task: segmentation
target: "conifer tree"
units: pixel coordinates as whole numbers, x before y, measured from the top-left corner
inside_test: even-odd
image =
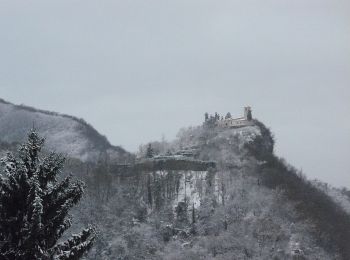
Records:
[[[252,120],[252,114],[251,110],[248,110],[247,115],[247,120],[250,120],[248,121]]]
[[[209,118],[209,115],[206,111],[205,116],[205,122],[207,122]]]
[[[152,158],[154,156],[154,152],[151,144],[149,144],[147,148],[146,155],[147,158]]]
[[[216,121],[220,119],[220,116],[216,111],[214,117],[215,117],[215,121]]]
[[[1,159],[2,169],[0,173],[0,259],[9,260],[48,259],[71,260],[79,259],[92,245],[95,238],[95,231],[93,227],[88,227],[81,232],[64,242],[58,243],[63,234],[72,224],[68,212],[82,197],[84,186],[82,182],[72,180],[71,176],[66,177],[63,181],[59,182],[56,178],[61,172],[66,158],[53,152],[42,158],[40,154],[44,141],[33,129],[28,135],[28,139],[19,149],[17,158],[9,152],[5,158]]]

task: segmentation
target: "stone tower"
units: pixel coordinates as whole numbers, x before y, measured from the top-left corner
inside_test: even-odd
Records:
[[[244,116],[245,120],[250,121],[252,120],[252,115],[251,108],[252,107],[248,106],[244,108]]]

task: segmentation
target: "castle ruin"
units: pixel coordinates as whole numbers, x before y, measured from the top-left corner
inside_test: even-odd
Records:
[[[217,121],[216,120],[216,125],[222,127],[228,128],[233,127],[240,127],[253,125],[251,107],[247,106],[248,107],[244,107],[244,116],[239,118],[235,118],[229,117],[224,119],[222,118]]]

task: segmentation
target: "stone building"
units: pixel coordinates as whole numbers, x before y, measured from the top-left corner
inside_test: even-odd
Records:
[[[252,120],[252,116],[251,107],[247,106],[248,107],[244,107],[244,116],[239,118],[231,118],[221,119],[216,122],[217,126],[230,128],[231,127],[240,127],[252,125],[254,124]]]

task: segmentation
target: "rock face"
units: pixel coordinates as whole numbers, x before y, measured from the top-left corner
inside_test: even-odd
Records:
[[[25,138],[30,128],[34,125],[37,130],[46,140],[46,148],[65,154],[69,157],[77,158],[83,161],[92,161],[99,157],[101,153],[109,155],[113,159],[122,162],[131,158],[129,153],[119,147],[110,145],[106,137],[100,134],[90,125],[83,120],[70,116],[57,113],[40,110],[34,108],[21,105],[15,105],[0,99],[0,142],[7,143],[21,143]]]
[[[144,158],[139,160],[135,163],[126,165],[111,165],[110,170],[113,176],[125,179],[139,178],[144,188],[142,195],[142,200],[148,203],[151,209],[159,208],[162,203],[166,200],[172,205],[175,213],[176,209],[180,203],[185,203],[188,218],[190,217],[192,206],[197,210],[208,194],[218,203],[228,199],[221,177],[223,169],[229,169],[237,172],[251,163],[246,153],[245,146],[257,138],[261,136],[261,131],[258,126],[253,125],[240,128],[224,128],[220,127],[212,128],[207,128],[202,126],[185,129],[179,134],[179,138],[172,143],[168,143],[164,150],[175,150],[175,155],[158,155],[152,158]],[[183,147],[196,147],[193,157],[188,156],[178,155],[177,151],[181,146],[183,151],[187,150]]]

